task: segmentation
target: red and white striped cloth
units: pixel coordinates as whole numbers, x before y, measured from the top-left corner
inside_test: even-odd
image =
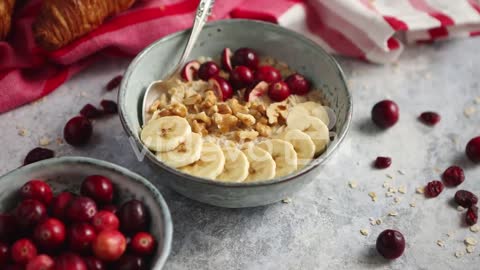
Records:
[[[402,42],[413,43],[423,43],[441,39],[480,35],[480,0],[285,0],[217,0],[212,19],[241,18],[257,19],[272,22],[302,33],[314,40],[329,52],[380,63],[396,61],[403,49]],[[69,45],[57,51],[48,53],[38,48],[35,44],[31,31],[31,25],[43,0],[31,0],[24,6],[17,10],[8,42],[0,42],[0,113],[7,111],[40,98],[54,90],[76,73],[105,55],[117,57],[132,57],[150,43],[170,33],[190,27],[198,0],[141,0],[130,10],[110,19],[99,28]]]

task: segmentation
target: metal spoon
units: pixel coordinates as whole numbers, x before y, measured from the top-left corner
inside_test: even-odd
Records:
[[[164,78],[168,79],[174,75],[186,64],[188,57],[191,52],[198,37],[206,22],[209,15],[210,15],[215,1],[213,0],[201,0],[197,8],[196,15],[194,21],[193,27],[191,31],[190,36],[188,40],[182,55],[179,61],[172,71]],[[159,80],[151,83],[147,88],[144,96],[142,108],[142,121],[144,125],[147,121],[149,115],[148,110],[149,106],[157,99],[159,98],[160,90],[164,88],[164,80]]]

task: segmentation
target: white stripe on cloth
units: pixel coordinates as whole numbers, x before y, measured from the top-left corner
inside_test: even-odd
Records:
[[[408,26],[409,30],[415,31],[420,30],[424,30],[434,28],[440,26],[440,22],[429,15],[416,9],[411,5],[409,1],[405,0],[378,0],[372,2],[379,12],[385,15],[394,17],[405,22]]]
[[[456,1],[448,0],[425,0],[431,7],[441,11],[444,14],[450,17],[455,23],[455,25],[465,24],[480,23],[480,15],[468,2],[468,0],[454,0]]]

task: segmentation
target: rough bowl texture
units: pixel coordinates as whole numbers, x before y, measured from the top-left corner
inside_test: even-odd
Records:
[[[158,241],[158,248],[154,257],[151,269],[158,270],[162,268],[170,252],[173,231],[170,213],[167,205],[162,196],[154,186],[144,178],[126,169],[114,164],[99,160],[82,157],[64,157],[50,159],[34,163],[20,168],[0,177],[0,212],[6,211],[12,208],[18,201],[18,191],[24,183],[32,179],[39,179],[46,180],[52,187],[54,193],[68,190],[78,193],[82,182],[85,177],[90,175],[97,174],[103,175],[111,179],[114,185],[116,192],[116,196],[115,200],[121,203],[127,200],[135,198],[144,202],[150,211],[152,217],[151,222],[151,231]]]
[[[241,47],[251,47],[263,55],[267,55],[282,60],[311,80],[316,88],[321,90],[326,101],[333,109],[337,117],[336,134],[327,151],[303,169],[292,175],[263,182],[253,183],[223,183],[199,178],[184,174],[165,165],[156,159],[153,153],[146,151],[146,158],[154,170],[161,169],[167,173],[165,177],[159,177],[159,182],[192,199],[218,206],[236,208],[264,205],[279,201],[291,195],[313,180],[314,176],[339,145],[347,133],[352,114],[352,102],[343,73],[336,61],[312,41],[299,34],[273,24],[247,20],[225,20],[207,24],[198,40],[190,58],[194,59],[203,56],[214,56],[219,54],[223,48],[228,47],[234,50]],[[188,36],[188,30],[165,37],[149,46],[134,59],[126,72],[119,91],[119,112],[122,123],[127,133],[136,143],[141,153],[143,147],[138,135],[141,129],[141,121],[142,101],[146,88],[152,81],[160,79],[175,65]]]

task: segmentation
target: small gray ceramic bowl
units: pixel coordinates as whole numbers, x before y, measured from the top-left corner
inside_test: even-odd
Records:
[[[170,252],[173,231],[171,217],[168,207],[159,191],[148,181],[139,175],[117,165],[103,161],[84,157],[62,157],[40,161],[20,168],[0,177],[0,213],[12,209],[18,201],[18,191],[24,183],[32,179],[39,179],[46,180],[51,186],[55,193],[67,190],[78,193],[81,183],[86,176],[97,174],[105,176],[111,179],[115,187],[116,193],[120,202],[135,198],[145,203],[149,210],[151,215],[151,232],[158,241],[158,247],[155,255],[152,261],[151,269],[160,270],[163,266]]]
[[[207,24],[202,32],[190,57],[195,59],[201,56],[218,56],[225,47],[233,49],[248,47],[255,49],[260,55],[273,57],[285,62],[311,80],[316,88],[321,90],[326,101],[336,114],[337,120],[335,129],[336,135],[326,151],[303,169],[291,175],[263,182],[247,183],[224,183],[196,177],[182,173],[158,161],[153,153],[146,151],[147,160],[154,170],[160,170],[167,173],[159,175],[157,180],[187,197],[213,205],[233,208],[259,206],[276,202],[288,197],[313,180],[327,160],[338,147],[346,135],[352,117],[352,101],[341,69],[336,61],[314,42],[297,33],[273,24],[248,20],[224,20]],[[178,60],[188,36],[188,30],[170,35],[152,44],[135,58],[126,72],[119,91],[119,113],[125,131],[136,143],[140,150],[144,148],[139,138],[141,127],[142,100],[146,87],[153,81],[163,78]]]

